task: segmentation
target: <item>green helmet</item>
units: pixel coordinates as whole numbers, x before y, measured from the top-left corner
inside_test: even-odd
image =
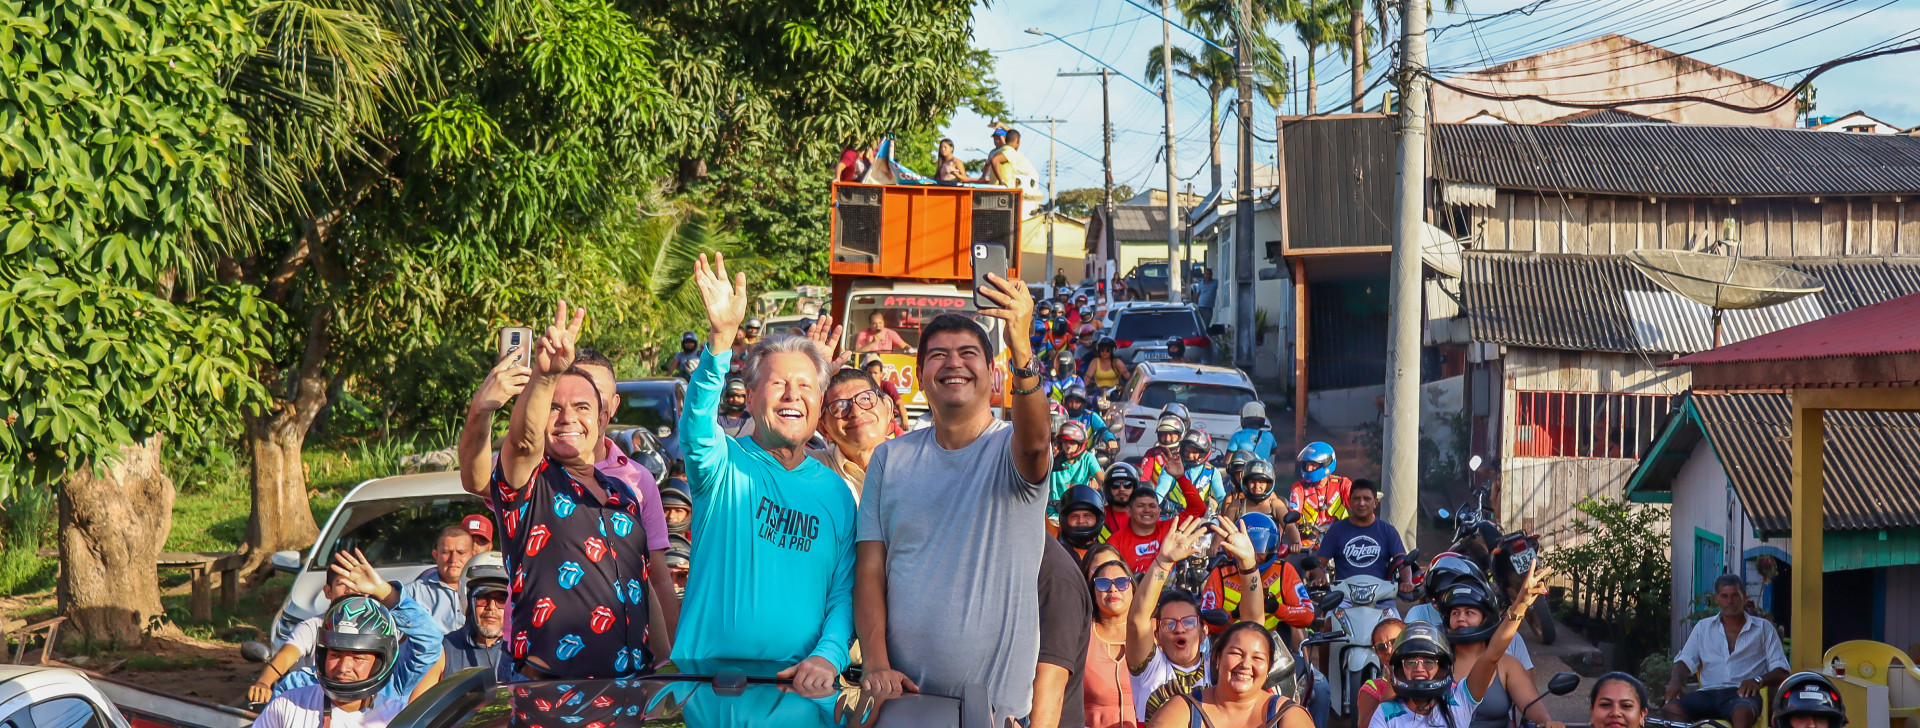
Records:
[[[391,614],[385,606],[368,597],[355,596],[343,599],[333,605],[329,611],[315,647],[314,659],[318,680],[331,700],[343,702],[359,700],[375,694],[386,685],[392,674],[399,642],[398,630]],[[331,650],[372,653],[376,658],[375,668],[364,679],[348,682],[336,680],[326,670],[327,653]]]

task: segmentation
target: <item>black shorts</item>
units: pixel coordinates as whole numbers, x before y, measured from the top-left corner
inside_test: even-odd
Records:
[[[1719,719],[1731,719],[1734,711],[1739,707],[1744,705],[1752,711],[1754,716],[1760,715],[1761,705],[1759,697],[1740,697],[1737,686],[1707,690],[1701,690],[1681,696],[1676,702],[1690,720]]]

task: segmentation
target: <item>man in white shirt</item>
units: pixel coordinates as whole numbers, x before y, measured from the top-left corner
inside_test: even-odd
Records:
[[[1768,620],[1746,613],[1747,597],[1742,578],[1728,573],[1715,580],[1715,600],[1721,612],[1715,617],[1696,624],[1676,659],[1665,694],[1667,717],[1683,721],[1714,719],[1729,720],[1734,728],[1752,728],[1760,712],[1760,690],[1764,687],[1776,687],[1789,675],[1789,667],[1778,632]],[[1681,696],[1685,684],[1693,674],[1699,676],[1700,690]]]

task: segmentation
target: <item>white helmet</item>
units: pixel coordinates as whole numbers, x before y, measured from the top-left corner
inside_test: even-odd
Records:
[[[1239,413],[1242,418],[1253,417],[1266,418],[1264,406],[1260,401],[1250,401],[1242,406]]]

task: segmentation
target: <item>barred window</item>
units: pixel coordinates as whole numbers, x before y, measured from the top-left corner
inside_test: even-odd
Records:
[[[1674,404],[1674,396],[1666,395],[1540,391],[1520,391],[1515,394],[1515,427],[1513,456],[1524,457],[1638,459],[1645,453]]]

